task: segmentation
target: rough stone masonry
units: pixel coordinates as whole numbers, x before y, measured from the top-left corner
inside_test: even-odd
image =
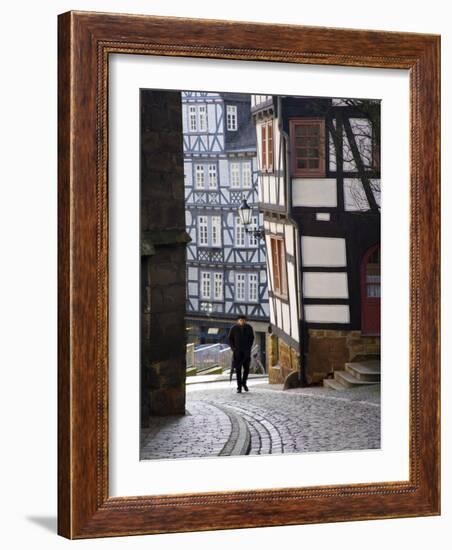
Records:
[[[189,238],[185,230],[184,186],[181,97],[179,92],[146,90],[141,90],[141,199],[140,204],[141,260],[141,426],[148,426],[150,416],[185,414],[185,387],[186,365],[185,361],[186,333],[185,328],[186,244]]]

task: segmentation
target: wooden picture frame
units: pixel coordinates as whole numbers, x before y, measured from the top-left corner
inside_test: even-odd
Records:
[[[58,206],[59,210],[58,425],[58,533],[69,538],[78,538],[238,528],[431,515],[440,514],[439,330],[440,204],[440,37],[432,35],[223,21],[80,12],[70,12],[59,16],[59,115]],[[108,159],[108,55],[115,53],[251,60],[359,67],[407,69],[410,74],[410,327],[410,448],[408,481],[208,493],[130,497],[110,497],[108,487]]]

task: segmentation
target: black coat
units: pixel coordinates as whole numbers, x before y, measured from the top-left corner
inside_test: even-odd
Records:
[[[229,335],[229,344],[231,348],[234,352],[242,352],[246,355],[249,356],[251,352],[251,348],[253,344],[254,340],[254,332],[250,324],[244,324],[243,327],[236,323],[230,330]]]

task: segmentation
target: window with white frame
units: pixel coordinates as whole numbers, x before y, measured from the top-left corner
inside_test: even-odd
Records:
[[[204,171],[204,165],[200,164],[196,165],[195,166],[195,187],[198,189],[203,189],[204,187],[205,174]]]
[[[232,188],[240,188],[241,181],[240,174],[240,163],[234,162],[230,164],[230,183]]]
[[[258,300],[258,275],[255,273],[250,273],[248,276],[248,301],[253,302],[257,302]]]
[[[246,162],[242,163],[242,184],[243,188],[251,188],[252,184],[251,171],[251,162]]]
[[[190,132],[206,132],[208,127],[207,118],[207,105],[190,105],[188,110],[189,122],[189,128]]]
[[[222,243],[222,229],[221,216],[214,215],[212,216],[198,216],[198,237],[197,242],[198,246],[217,247],[221,247]]]
[[[242,302],[246,300],[246,275],[243,273],[236,273],[235,278],[235,295],[236,301],[242,301]]]
[[[208,187],[211,189],[216,189],[217,187],[217,168],[215,164],[210,164],[208,168],[208,176],[209,174],[208,183]]]
[[[248,189],[252,187],[252,173],[251,162],[247,161],[243,161],[239,162],[230,162],[230,187],[236,189],[240,188],[244,188]]]
[[[246,234],[245,229],[241,222],[239,217],[236,217],[235,222],[235,246],[238,247],[245,247],[246,241]]]
[[[200,292],[202,300],[203,299],[210,299],[211,295],[211,273],[209,272],[201,272],[201,287]]]
[[[204,189],[208,189],[212,190],[217,188],[217,168],[216,164],[196,164],[194,168],[195,172],[195,189],[201,190]]]
[[[205,271],[201,272],[200,291],[200,295],[201,299],[208,300],[222,301],[224,293],[223,288],[223,272],[218,272]]]
[[[235,246],[243,248],[246,247],[251,247],[255,248],[259,245],[259,241],[257,236],[252,233],[252,229],[253,230],[258,228],[258,216],[252,216],[251,220],[250,229],[248,233],[238,217],[235,220]]]
[[[238,126],[237,123],[237,106],[233,105],[227,105],[227,130],[230,131],[236,131]]]
[[[258,217],[256,216],[252,216],[251,221],[251,232],[248,233],[249,245],[251,247],[257,247],[258,245],[258,238],[256,235],[252,233],[253,230],[257,230],[258,228]]]
[[[214,299],[217,300],[222,300],[223,298],[223,273],[219,272],[215,272],[213,275],[214,279]]]
[[[212,216],[211,219],[211,245],[214,246],[221,246],[221,216]]]
[[[207,109],[206,105],[199,105],[198,107],[198,111],[199,131],[203,132],[207,131]]]
[[[243,273],[239,272],[235,274],[235,300],[239,302],[258,302],[259,296],[259,279],[257,273]]]
[[[196,132],[197,130],[197,113],[196,106],[190,104],[189,109],[189,128],[191,132]]]
[[[206,216],[199,216],[198,219],[198,245],[201,246],[208,246],[209,242],[208,241],[208,217]]]

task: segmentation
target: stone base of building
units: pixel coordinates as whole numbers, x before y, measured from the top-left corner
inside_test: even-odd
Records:
[[[269,384],[284,384],[286,379],[291,373],[300,371],[300,356],[298,351],[289,345],[284,340],[273,334],[267,338],[267,352],[268,364]]]
[[[153,416],[161,416],[183,414],[185,413],[185,361],[181,361],[180,358],[176,358],[152,364],[148,366],[149,394],[149,413]]]
[[[364,335],[358,330],[345,331],[335,330],[309,329],[309,348],[306,377],[308,385],[318,383],[333,373],[337,370],[343,370],[345,363],[362,359],[371,356],[380,356],[380,336],[372,336]]]
[[[186,341],[185,319],[186,291],[186,245],[190,238],[186,232],[185,219],[183,149],[182,136],[182,107],[180,91],[141,90],[141,167],[140,235],[141,269],[141,342],[140,351],[141,373],[141,412],[142,428],[149,424],[149,416],[185,414]]]

